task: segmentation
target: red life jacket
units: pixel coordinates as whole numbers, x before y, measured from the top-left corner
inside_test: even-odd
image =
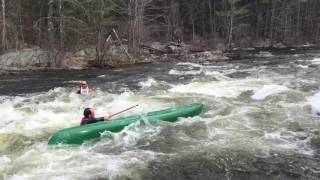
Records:
[[[81,121],[80,125],[84,125],[87,124],[88,118],[84,117],[81,119]]]
[[[81,120],[81,121],[80,125],[84,125],[94,123],[101,121],[104,121],[105,120],[104,117],[96,118],[89,118],[83,117]]]

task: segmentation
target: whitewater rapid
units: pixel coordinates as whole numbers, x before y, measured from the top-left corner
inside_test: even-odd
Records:
[[[176,172],[176,177],[193,175],[191,179],[198,179],[205,175],[205,179],[216,177],[223,179],[233,179],[239,174],[246,178],[265,177],[285,179],[293,179],[297,177],[304,179],[319,177],[319,144],[315,143],[319,139],[320,87],[318,58],[305,59],[293,54],[289,56],[286,62],[268,63],[269,59],[257,58],[254,62],[218,63],[208,63],[204,64],[190,63],[166,64],[158,67],[144,66],[107,72],[102,70],[89,75],[87,79],[94,91],[91,95],[87,96],[70,93],[72,87],[78,83],[78,79],[60,77],[57,86],[50,88],[39,79],[39,86],[47,87],[35,92],[0,95],[0,179],[101,179],[175,179],[170,175]],[[139,114],[195,102],[202,102],[207,106],[205,114],[190,118],[183,118],[177,123],[162,122],[155,125],[135,123],[127,127],[119,133],[103,132],[101,141],[94,144],[90,143],[74,147],[48,147],[47,142],[50,136],[57,130],[79,125],[84,108],[89,107],[95,108],[97,116],[103,116],[117,112],[134,105],[140,106],[120,115]],[[298,166],[287,167],[293,160]],[[298,173],[294,175],[283,173],[288,171]],[[277,59],[276,55],[266,57]],[[309,170],[304,172],[301,167]],[[207,163],[204,168],[202,163]]]

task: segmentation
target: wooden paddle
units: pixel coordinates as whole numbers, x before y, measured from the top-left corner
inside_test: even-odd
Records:
[[[112,117],[127,111],[140,105],[135,105],[133,106],[128,108],[113,114],[107,117],[109,118],[107,118],[110,122]]]

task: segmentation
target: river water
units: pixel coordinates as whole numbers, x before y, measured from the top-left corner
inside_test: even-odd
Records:
[[[241,61],[206,63],[169,63],[153,65],[144,65],[112,70],[76,71],[54,71],[2,74],[0,80],[0,179],[30,179],[34,180],[53,179],[134,179],[166,179],[179,180],[192,179],[197,180],[208,179],[212,180],[237,179],[320,179],[320,50],[292,50],[275,52],[253,52],[251,57]],[[78,125],[84,108],[94,107],[98,116],[113,113],[139,103],[137,108],[123,114],[142,113],[196,102],[204,103],[207,107],[206,112],[198,116],[190,118],[183,118],[177,123],[160,122],[156,125],[132,124],[119,133],[105,132],[101,141],[94,144],[87,144],[77,147],[47,147],[47,140],[57,130]],[[71,88],[77,85],[82,80],[87,80],[95,92],[89,96],[70,93]]]

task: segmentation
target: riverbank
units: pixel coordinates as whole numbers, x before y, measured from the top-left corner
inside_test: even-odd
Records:
[[[158,41],[147,45],[142,45],[141,50],[141,54],[137,57],[133,57],[126,52],[126,46],[113,46],[104,54],[107,58],[102,61],[97,61],[94,47],[85,48],[78,50],[62,53],[57,52],[56,58],[62,58],[60,67],[51,67],[49,57],[47,51],[38,47],[32,47],[10,52],[0,56],[0,74],[14,72],[28,71],[65,70],[82,70],[100,68],[118,68],[141,64],[154,64],[166,62],[189,62],[200,63],[239,60],[244,58],[257,57],[269,57],[273,54],[269,52],[292,51],[312,49],[320,49],[320,45],[305,43],[307,44],[295,45],[289,47],[279,43],[272,46],[266,43],[262,43],[258,44],[254,47],[244,48],[234,48],[231,50],[225,50],[222,44],[218,44],[215,49],[207,48],[195,45],[196,44],[172,43],[161,44]]]

